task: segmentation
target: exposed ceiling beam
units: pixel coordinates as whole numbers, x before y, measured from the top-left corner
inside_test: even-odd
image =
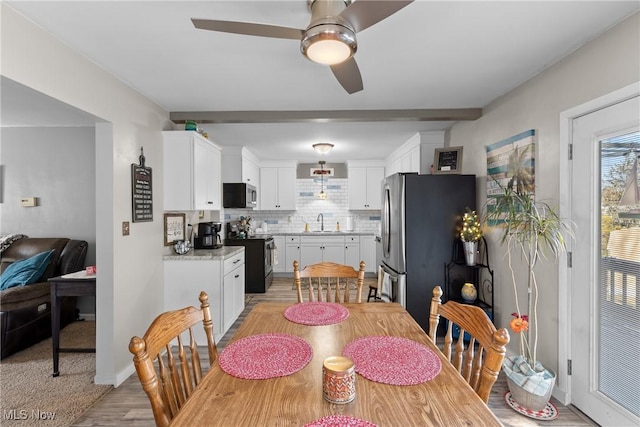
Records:
[[[187,120],[193,120],[200,124],[219,123],[289,123],[312,122],[373,122],[396,121],[457,121],[476,120],[482,116],[482,108],[467,108],[463,109],[415,109],[393,110],[333,110],[311,111],[222,111],[170,112],[170,119],[175,123],[183,123]]]

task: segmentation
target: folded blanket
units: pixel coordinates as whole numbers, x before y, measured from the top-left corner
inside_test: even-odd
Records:
[[[17,240],[28,237],[28,236],[21,234],[10,234],[8,235],[0,235],[0,254],[6,250],[11,244]]]
[[[541,364],[537,362],[534,369],[530,367],[523,356],[519,355],[518,356],[505,358],[503,362],[503,369],[510,380],[532,394],[539,396],[544,396],[550,388],[554,386],[555,382],[555,376],[549,371],[545,369]]]

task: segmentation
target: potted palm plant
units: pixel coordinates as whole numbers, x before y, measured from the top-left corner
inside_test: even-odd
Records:
[[[501,242],[505,247],[506,256],[511,274],[513,290],[515,295],[515,311],[509,327],[520,337],[519,355],[505,358],[503,367],[513,399],[521,405],[535,411],[541,411],[546,407],[555,383],[555,374],[552,370],[544,368],[537,359],[538,326],[537,319],[539,300],[538,284],[536,280],[536,267],[542,261],[552,259],[557,261],[560,255],[566,252],[566,237],[574,238],[572,222],[561,218],[555,209],[548,204],[534,199],[534,194],[514,185],[503,187],[498,183],[501,193],[494,199],[495,203],[487,206],[486,219],[489,225],[501,227]],[[512,264],[513,255],[519,255],[528,268],[518,276]],[[526,285],[527,305],[521,305],[518,296],[518,288]]]

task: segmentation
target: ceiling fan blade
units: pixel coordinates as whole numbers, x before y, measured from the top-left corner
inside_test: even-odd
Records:
[[[339,18],[345,19],[351,24],[352,28],[355,32],[361,31],[383,20],[413,2],[413,0],[389,0],[385,1],[373,0],[356,0],[340,13]]]
[[[354,58],[353,57],[339,64],[333,65],[330,67],[334,75],[338,81],[349,94],[352,94],[361,91],[363,88],[363,84],[361,74],[358,66]]]
[[[239,34],[266,37],[288,39],[301,40],[305,30],[286,27],[253,23],[228,21],[199,19],[192,18],[193,25],[199,29],[222,32]]]

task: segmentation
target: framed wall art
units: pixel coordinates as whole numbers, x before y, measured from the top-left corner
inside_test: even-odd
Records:
[[[437,148],[435,149],[433,174],[461,174],[462,166],[462,159],[463,147],[455,147]]]
[[[164,245],[169,246],[173,244],[177,241],[185,239],[185,213],[164,213]]]
[[[535,129],[530,129],[490,145],[486,146],[487,164],[487,180],[486,184],[487,210],[493,212],[498,199],[503,193],[503,189],[509,188],[521,194],[535,194],[535,153],[536,133]],[[488,222],[490,226],[498,225],[504,220],[500,219]]]

